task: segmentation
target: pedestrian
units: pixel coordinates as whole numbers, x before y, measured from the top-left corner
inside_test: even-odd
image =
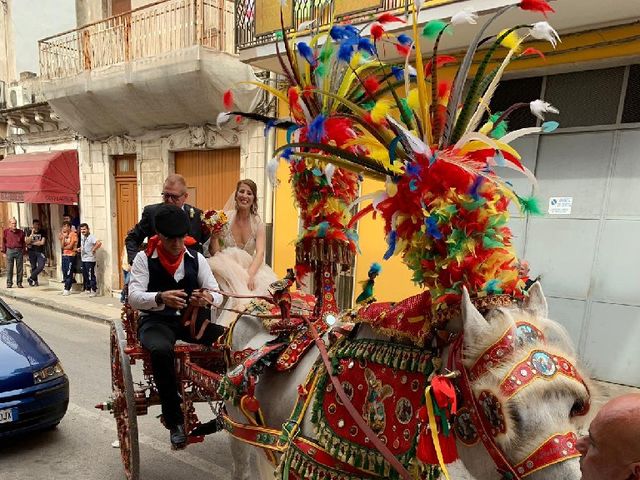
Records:
[[[101,241],[96,239],[91,233],[87,223],[80,223],[80,247],[77,249],[81,256],[82,265],[83,287],[83,291],[88,293],[90,298],[97,296],[97,282],[95,273],[96,261],[96,252],[102,245]]]
[[[223,298],[217,291],[218,285],[203,255],[184,245],[190,225],[188,214],[176,205],[161,205],[155,211],[154,224],[158,233],[150,238],[147,250],[136,254],[131,270],[128,301],[131,307],[140,310],[138,337],[143,347],[150,352],[153,375],[160,399],[164,424],[170,431],[170,440],[173,448],[183,448],[186,444],[186,437],[174,361],[174,346],[177,339],[208,345],[216,341],[225,330],[222,326],[210,322],[211,311],[202,307],[221,304]],[[188,305],[199,309],[193,325],[185,325],[183,317],[190,318]]]
[[[32,227],[29,231],[26,237],[26,240],[28,255],[31,267],[31,273],[27,280],[30,286],[39,286],[38,276],[44,269],[46,261],[45,250],[46,246],[46,232],[41,227],[40,221],[37,219],[32,220]]]
[[[131,264],[145,239],[154,235],[156,231],[154,224],[155,213],[161,205],[166,204],[174,205],[184,210],[188,217],[189,227],[187,234],[197,242],[191,247],[200,253],[203,253],[203,244],[210,236],[209,229],[204,226],[201,218],[202,214],[202,210],[185,203],[188,196],[186,181],[182,175],[176,174],[172,174],[167,177],[164,183],[162,194],[163,203],[149,205],[144,208],[139,223],[134,226],[127,234],[125,241],[129,263]]]
[[[16,283],[18,288],[23,288],[22,280],[23,278],[23,257],[26,253],[26,244],[24,231],[17,228],[17,221],[14,217],[9,220],[9,228],[3,230],[2,239],[2,254],[7,260],[7,288],[12,288],[13,282],[13,278],[14,262],[16,267]]]
[[[73,266],[77,251],[78,238],[76,232],[72,231],[70,222],[65,220],[62,224],[62,229],[59,235],[62,248],[62,270],[64,289],[62,295],[66,296],[70,295],[70,291],[73,281]]]
[[[73,221],[71,215],[67,214],[64,214],[63,217],[63,222],[66,221],[70,223],[71,227],[71,231],[76,232],[76,234],[78,230]]]
[[[582,480],[640,480],[640,394],[632,393],[615,398],[606,403],[599,411],[590,425],[588,435],[579,439],[577,443],[577,448],[581,455],[580,464],[582,475]]]

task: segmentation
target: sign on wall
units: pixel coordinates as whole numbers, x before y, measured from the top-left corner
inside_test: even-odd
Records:
[[[550,197],[549,200],[548,213],[551,215],[567,215],[571,214],[572,207],[573,197]]]

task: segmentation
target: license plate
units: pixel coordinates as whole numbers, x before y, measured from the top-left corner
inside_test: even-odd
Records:
[[[0,424],[5,423],[14,422],[12,421],[17,421],[18,417],[18,412],[16,408],[12,408],[14,409],[8,409],[0,410]]]

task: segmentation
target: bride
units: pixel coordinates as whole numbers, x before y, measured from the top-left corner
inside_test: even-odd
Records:
[[[272,269],[264,263],[266,240],[265,226],[257,213],[257,188],[255,183],[248,179],[238,181],[232,203],[225,211],[228,218],[228,223],[222,231],[216,234],[212,234],[209,245],[209,252],[211,256],[208,261],[213,273],[223,290],[242,295],[266,295],[268,291],[268,286],[278,279]],[[232,298],[228,307],[239,309],[251,300]]]

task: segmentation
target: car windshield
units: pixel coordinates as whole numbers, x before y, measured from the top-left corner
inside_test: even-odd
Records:
[[[0,303],[0,324],[4,324],[11,323],[18,321],[2,303]]]

